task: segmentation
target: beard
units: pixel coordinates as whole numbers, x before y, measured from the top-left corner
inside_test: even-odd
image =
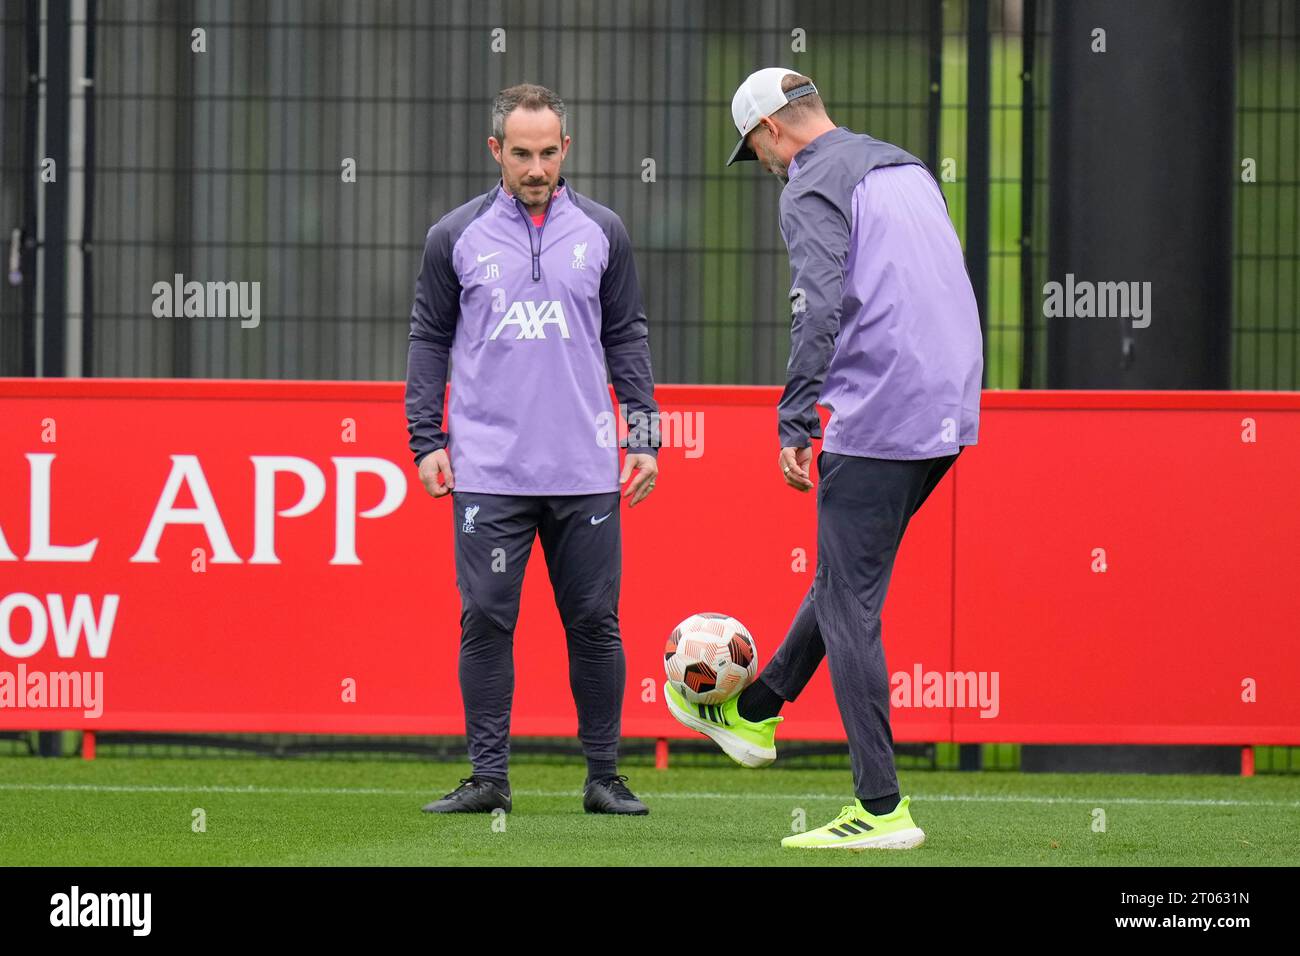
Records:
[[[526,180],[512,183],[506,182],[507,187],[511,193],[529,205],[544,205],[548,203],[557,185],[548,181],[538,182],[533,182]],[[541,188],[545,190],[544,194],[538,199],[534,198],[534,193]]]
[[[773,152],[763,146],[759,145],[756,151],[764,168],[778,178],[783,185],[788,184],[789,178],[788,166],[782,162]]]

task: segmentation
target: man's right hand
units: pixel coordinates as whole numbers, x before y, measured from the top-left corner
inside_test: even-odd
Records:
[[[454,478],[446,449],[438,449],[424,457],[420,463],[418,471],[420,479],[428,493],[437,499],[448,494],[454,489]]]

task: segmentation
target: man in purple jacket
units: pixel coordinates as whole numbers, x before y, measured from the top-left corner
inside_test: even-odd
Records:
[[[588,771],[583,803],[588,813],[648,814],[616,770],[625,676],[618,612],[621,563],[619,488],[632,508],[654,489],[657,471],[657,429],[643,424],[657,421],[646,320],[628,234],[617,214],[574,191],[559,174],[569,146],[564,103],[545,87],[523,84],[502,91],[495,97],[489,146],[502,180],[486,193],[444,215],[428,232],[411,316],[406,403],[410,443],[423,485],[435,499],[451,494],[457,583],[462,603],[459,671],[472,773],[456,790],[422,808],[428,812],[510,812],[509,729],[514,679],[513,640],[525,567],[535,536],[540,535],[558,609],[566,631],[572,688]],[[617,428],[607,390],[610,378],[631,430],[623,471],[619,474]],[[447,433],[441,426],[449,359],[452,376]]]
[[[966,446],[977,442],[983,360],[979,316],[959,244],[938,185],[921,161],[897,147],[837,126],[829,119],[813,81],[791,70],[773,67],[753,73],[733,96],[732,114],[741,138],[729,161],[755,160],[783,181],[779,221],[791,262],[792,342],[785,389],[778,408],[779,463],[785,483],[802,492],[810,491],[811,439],[823,437],[816,403],[832,410],[818,463],[818,553],[815,579],[780,647],[754,683],[719,713],[707,714],[669,695],[670,709],[681,722],[709,736],[745,766],[763,766],[775,759],[774,735],[782,705],[797,698],[825,656],[849,743],[856,799],[831,824],[783,839],[790,847],[911,848],[925,840],[898,789],[889,719],[890,685],[882,643],[880,618],[897,550],[910,520]]]

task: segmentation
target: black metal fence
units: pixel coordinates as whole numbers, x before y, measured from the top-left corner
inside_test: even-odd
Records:
[[[1233,387],[1292,390],[1300,386],[1300,115],[1300,4],[1278,0],[1252,0],[1238,3],[1237,131],[1234,256]]]
[[[632,232],[652,323],[652,344],[659,381],[777,382],[787,355],[786,265],[776,221],[777,186],[749,168],[722,168],[734,136],[728,108],[733,87],[757,64],[788,62],[816,77],[839,121],[930,155],[930,17],[940,3],[607,3],[568,0],[557,3],[100,3],[98,38],[94,343],[86,362],[94,375],[399,379],[404,374],[407,314],[424,231],[438,215],[491,186],[497,171],[486,149],[489,103],[496,90],[526,77],[553,87],[567,99],[574,142],[565,171],[576,187],[618,210]],[[253,334],[221,319],[158,320],[151,315],[152,284],[174,276],[260,281],[264,326]],[[356,163],[356,183],[343,182],[342,163]],[[202,29],[204,53],[194,52],[194,29]]]
[[[37,117],[39,86],[34,77],[39,71],[39,31],[31,28],[34,4],[4,3],[3,32],[0,36],[0,79],[3,95],[0,99],[0,221],[3,225],[5,280],[0,286],[0,375],[33,374],[35,370],[34,335],[34,266],[37,214],[33,181],[38,154]]]
[[[565,168],[574,185],[620,212],[632,234],[645,291],[659,382],[779,383],[788,353],[787,264],[776,223],[777,184],[754,169],[721,166],[733,137],[728,104],[736,83],[759,64],[785,63],[816,78],[836,121],[897,143],[927,160],[941,177],[984,309],[988,387],[1033,387],[1045,384],[1041,289],[1046,262],[1048,58],[1051,0],[726,0],[494,2],[243,0],[81,0],[70,7],[75,44],[84,43],[95,83],[71,85],[69,109],[89,147],[67,172],[86,179],[89,217],[72,217],[65,240],[68,269],[89,294],[67,296],[66,314],[85,327],[67,343],[67,370],[87,375],[395,379],[404,376],[406,320],[424,230],[441,213],[489,187],[497,171],[487,151],[488,107],[496,89],[527,78],[554,87],[570,104],[573,148]],[[1237,187],[1233,387],[1296,388],[1300,255],[1300,71],[1297,67],[1296,3],[1279,0],[1238,0],[1238,154],[1255,168]],[[40,2],[14,0],[3,8],[3,184],[0,205],[8,241],[19,229],[31,246],[18,271],[33,276],[36,255],[54,251],[36,240],[38,135],[32,74],[45,74],[30,41]],[[255,331],[224,319],[155,319],[153,284],[176,276],[260,282],[262,323]],[[50,290],[19,282],[0,294],[0,373],[32,375],[47,339],[37,334]],[[82,226],[94,221],[91,250],[83,250]],[[344,182],[343,163],[355,162],[356,182]]]

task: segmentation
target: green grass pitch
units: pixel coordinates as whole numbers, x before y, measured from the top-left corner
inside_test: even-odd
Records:
[[[629,767],[629,784],[652,808],[648,818],[618,818],[583,814],[579,793],[582,765],[518,762],[511,768],[515,810],[495,830],[488,815],[440,816],[420,813],[423,803],[453,788],[467,770],[456,764],[405,761],[208,758],[45,759],[0,757],[0,865],[821,865],[1158,865],[1191,866],[1296,865],[1300,860],[1300,781],[1293,777],[1217,777],[916,771],[899,774],[928,842],[917,850],[853,852],[781,849],[779,841],[802,810],[809,828],[828,822],[849,795],[847,771],[684,767],[665,771]],[[193,832],[194,810],[202,809],[207,832]],[[1105,832],[1093,831],[1097,809],[1104,811]]]

